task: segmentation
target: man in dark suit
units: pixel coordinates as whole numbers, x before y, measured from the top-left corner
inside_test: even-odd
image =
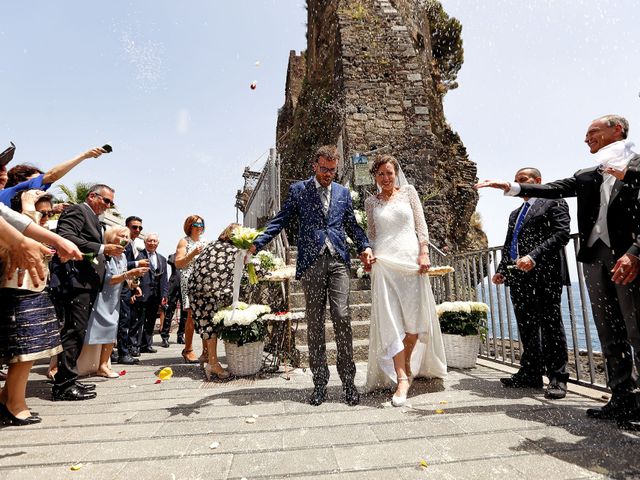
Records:
[[[83,344],[88,321],[95,298],[101,288],[104,274],[104,255],[118,256],[125,250],[121,245],[103,244],[103,232],[98,216],[114,205],[114,189],[100,183],[91,188],[84,203],[67,208],[62,214],[57,225],[57,233],[72,242],[85,254],[90,254],[88,258],[82,261],[73,261],[62,265],[56,257],[53,261],[51,287],[56,292],[55,300],[62,315],[63,326],[61,332],[63,351],[58,357],[58,371],[55,376],[52,394],[54,400],[83,400],[96,397],[95,386],[77,382],[76,362]]]
[[[140,363],[134,355],[139,355],[135,345],[139,344],[137,340],[139,330],[134,329],[136,324],[135,311],[131,305],[136,291],[124,286],[121,292],[120,313],[118,324],[117,347],[118,354],[117,363],[128,365]],[[129,228],[130,234],[130,242],[125,248],[124,252],[127,259],[127,268],[145,267],[149,266],[147,260],[136,260],[139,252],[136,246],[136,240],[140,235],[143,229],[141,217],[136,216],[128,216],[125,221],[125,225]],[[135,340],[131,339],[133,334]]]
[[[285,202],[280,212],[271,220],[264,233],[257,238],[251,248],[252,254],[260,250],[295,218],[299,224],[296,278],[302,280],[305,296],[308,331],[309,359],[315,388],[309,400],[312,405],[320,405],[326,399],[326,388],[329,378],[329,370],[327,365],[324,322],[327,296],[336,338],[337,354],[337,369],[343,384],[346,404],[353,405],[359,404],[359,394],[354,383],[356,370],[353,358],[352,334],[348,301],[350,256],[346,242],[346,233],[354,240],[363,261],[368,265],[372,255],[366,235],[357,223],[354,213],[349,190],[341,185],[332,181],[337,172],[339,153],[334,146],[325,146],[318,149],[313,166],[315,175],[307,180],[292,184]]]
[[[167,302],[168,288],[167,261],[165,257],[156,252],[159,244],[158,234],[152,233],[145,238],[145,249],[140,252],[137,260],[147,260],[149,264],[149,271],[141,277],[140,287],[143,295],[135,299],[134,305],[141,320],[142,325],[138,338],[141,353],[154,353],[158,352],[153,347],[153,332],[157,317],[159,306],[165,306]]]
[[[500,379],[504,386],[512,388],[542,388],[543,383],[542,376],[546,374],[550,381],[544,396],[553,399],[560,399],[566,396],[568,377],[567,369],[568,357],[567,343],[561,313],[561,292],[564,284],[569,284],[567,271],[563,259],[562,249],[568,242],[570,235],[570,218],[567,201],[525,197],[523,204],[511,213],[501,261],[492,280],[496,284],[506,283],[510,288],[510,294],[516,317],[522,351],[519,371],[513,376]],[[522,184],[540,184],[542,180],[539,170],[532,168],[522,168],[515,174],[515,182]]]
[[[637,277],[640,270],[640,204],[638,200],[640,188],[637,184],[626,184],[609,173],[607,168],[615,166],[617,170],[636,169],[640,166],[640,156],[631,150],[631,144],[627,140],[629,125],[626,119],[618,115],[606,115],[593,121],[587,131],[585,141],[599,165],[580,170],[570,177],[543,185],[513,184],[499,180],[487,180],[478,184],[477,188],[488,187],[499,188],[512,195],[550,198],[577,197],[580,246],[577,259],[583,263],[593,314],[604,355],[607,361],[608,385],[612,392],[612,399],[601,408],[587,409],[587,415],[594,418],[617,419],[623,423],[633,420],[640,420],[640,399],[635,391],[636,383],[633,375],[633,364],[640,368],[640,315],[637,310],[640,303],[640,282]]]
[[[167,258],[167,263],[171,268],[172,272],[169,279],[169,284],[167,302],[167,306],[165,311],[163,324],[161,329],[162,347],[168,348],[170,344],[169,339],[171,324],[178,302],[181,298],[180,274],[180,270],[175,267],[175,254],[170,254]],[[177,344],[184,344],[184,331],[187,317],[185,309],[181,309],[180,314],[179,325],[177,333]]]

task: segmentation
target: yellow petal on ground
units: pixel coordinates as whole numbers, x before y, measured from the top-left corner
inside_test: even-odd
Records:
[[[428,463],[425,461],[427,460],[421,459],[419,463],[420,467],[425,468],[429,467],[428,466]]]
[[[445,412],[446,411],[442,409],[439,409],[435,410],[435,413],[438,414],[444,414]]]
[[[75,471],[77,471],[81,469],[83,465],[80,463],[73,465],[70,468],[70,470]]]
[[[158,376],[160,380],[167,380],[171,378],[173,374],[171,367],[164,367],[158,374]]]

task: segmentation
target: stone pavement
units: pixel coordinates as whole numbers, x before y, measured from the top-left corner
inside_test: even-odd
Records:
[[[548,402],[538,390],[513,391],[502,388],[497,379],[505,374],[485,364],[469,371],[452,371],[446,381],[416,381],[411,389],[410,407],[394,408],[388,405],[389,391],[363,396],[361,405],[352,408],[341,402],[341,388],[333,367],[328,401],[318,408],[305,404],[312,387],[310,371],[295,370],[288,381],[282,372],[224,383],[204,382],[201,367],[181,364],[180,345],[172,344],[169,349],[158,348],[158,354],[143,354],[141,365],[130,367],[114,366],[118,371],[127,369],[126,376],[113,380],[96,378],[98,398],[83,402],[53,402],[44,376],[46,365],[35,366],[28,392],[30,406],[45,419],[37,427],[8,427],[0,430],[0,478],[6,480],[29,479],[153,480],[210,479],[450,479],[524,479],[625,478],[640,477],[640,436],[616,429],[612,423],[587,419],[583,411],[597,401],[572,393],[563,401]],[[164,366],[173,366],[174,378],[156,385],[154,373]],[[358,364],[358,385],[363,385],[366,365]]]

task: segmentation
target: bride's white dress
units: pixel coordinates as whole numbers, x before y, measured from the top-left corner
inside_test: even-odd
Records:
[[[418,261],[420,244],[428,244],[428,231],[418,194],[412,185],[404,185],[388,202],[373,196],[366,198],[365,205],[368,221],[368,234],[376,260],[372,267],[371,276],[372,304],[367,374],[365,391],[394,386],[397,380],[392,358],[404,348],[403,341],[405,333],[418,334],[419,339],[412,353],[411,370],[414,377],[443,378],[447,375],[446,361],[439,323],[435,308],[435,302],[428,276],[418,274]]]

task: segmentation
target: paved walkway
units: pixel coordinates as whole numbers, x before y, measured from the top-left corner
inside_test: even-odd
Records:
[[[268,479],[285,478],[308,479],[507,479],[640,478],[640,436],[617,430],[611,423],[586,419],[584,410],[596,401],[572,393],[563,401],[548,402],[539,391],[513,391],[503,389],[497,379],[504,374],[484,365],[469,371],[452,371],[446,381],[418,381],[412,386],[411,407],[393,408],[387,403],[390,393],[384,392],[364,397],[360,406],[350,407],[341,402],[341,389],[333,368],[328,402],[317,408],[305,403],[312,386],[309,371],[296,370],[287,381],[282,373],[224,383],[203,382],[200,367],[181,364],[179,344],[143,356],[140,366],[128,367],[126,375],[116,380],[96,379],[98,398],[83,402],[51,402],[44,364],[35,368],[29,390],[30,406],[45,419],[35,428],[11,427],[0,430],[0,478],[7,480],[30,479],[126,479],[130,480],[229,479]],[[154,373],[163,366],[172,366],[175,376],[157,385]],[[358,384],[363,385],[366,366],[358,365]]]

